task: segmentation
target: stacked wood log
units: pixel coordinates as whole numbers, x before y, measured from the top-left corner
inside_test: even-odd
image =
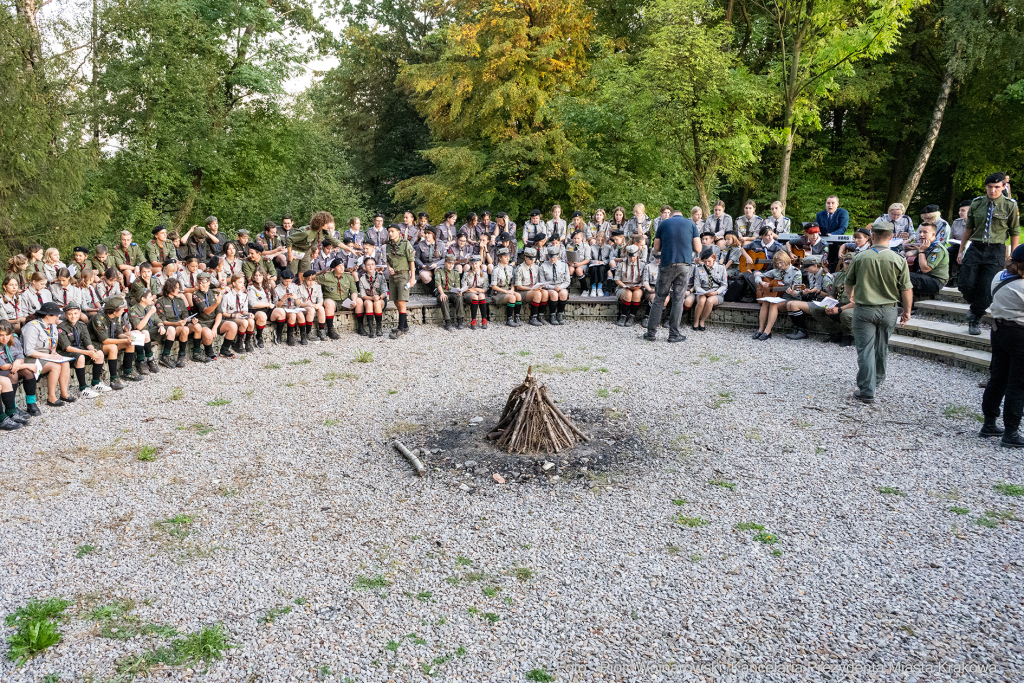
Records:
[[[532,376],[532,366],[530,366],[524,383],[512,391],[505,406],[499,423],[486,437],[496,441],[497,446],[513,454],[534,453],[557,453],[571,448],[581,441],[589,441],[588,437],[573,424],[554,404],[545,385],[539,385]]]

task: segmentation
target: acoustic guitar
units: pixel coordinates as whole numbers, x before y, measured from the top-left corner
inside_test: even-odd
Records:
[[[739,269],[741,273],[764,270],[766,265],[771,264],[771,259],[767,258],[767,254],[765,251],[747,250],[743,250],[747,255],[751,257],[752,261],[750,263],[741,257],[739,261]]]
[[[767,279],[761,281],[756,290],[756,299],[774,295],[774,293],[786,291],[789,287],[783,284],[782,280],[774,279]],[[798,293],[804,289],[804,284],[797,284],[792,287],[794,291]]]

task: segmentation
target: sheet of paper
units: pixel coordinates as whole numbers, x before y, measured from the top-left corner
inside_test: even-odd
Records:
[[[350,309],[354,307],[354,305],[351,299],[350,298],[346,298],[341,304],[342,308]]]
[[[133,346],[139,347],[144,346],[145,342],[145,336],[144,332],[135,330],[131,332],[131,338]]]
[[[537,283],[533,285],[530,288],[531,291],[539,288],[543,286],[542,285],[541,283]]]
[[[303,313],[306,309],[298,308],[283,308],[284,312],[287,314],[292,314]],[[348,306],[351,307],[351,304]]]
[[[824,308],[829,308],[838,305],[838,300],[830,297],[826,297],[819,302],[813,302]]]
[[[891,240],[889,244],[890,248],[895,248],[901,246],[904,242],[904,240],[900,238],[896,238]]]
[[[758,299],[758,301],[766,302],[771,303],[781,303],[785,301],[785,299],[780,297],[763,297]]]

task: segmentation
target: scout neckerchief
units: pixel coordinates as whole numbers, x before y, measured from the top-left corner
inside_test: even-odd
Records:
[[[129,247],[121,247],[122,253],[123,253],[126,264],[131,266],[135,264],[132,263],[131,257],[128,251]]]
[[[237,260],[234,262],[229,261],[225,258],[225,262],[229,270],[229,274],[232,275],[236,274],[236,269],[240,269],[240,265]]]
[[[702,267],[708,279],[710,285],[710,289],[718,289],[722,283],[718,279],[714,277],[712,270],[709,270],[707,266],[703,265]]]
[[[238,313],[242,312],[241,299],[240,294],[236,289],[235,293],[236,299],[236,313]]]
[[[101,284],[104,288],[104,293],[102,298],[105,299],[110,296],[110,292],[115,285],[114,283],[109,285],[102,281]]]
[[[80,333],[78,329],[77,324],[71,326],[74,337],[74,344],[75,348],[81,348],[80,337]]]
[[[157,241],[155,243],[159,250],[160,258],[160,262],[163,263],[165,259],[165,253],[163,245]]]
[[[503,276],[499,282],[499,286],[503,287],[507,287],[510,283],[511,277],[511,266],[506,264],[504,265],[499,265]]]
[[[86,287],[87,291],[89,292],[90,302],[92,308],[98,308],[98,303],[95,291],[90,287]]]
[[[66,287],[62,287],[62,294],[63,302],[66,307],[67,304],[67,289]]]
[[[189,273],[190,279],[190,288],[194,288],[193,289],[197,287],[196,282],[196,276],[195,272],[191,272]]]
[[[53,333],[51,333],[50,325],[46,324],[42,319],[38,319],[35,321],[45,332],[48,344],[47,345],[47,349],[48,353],[53,353],[56,345],[56,341],[57,333],[55,329]]]
[[[9,346],[3,344],[3,348],[6,361],[5,365],[12,364],[13,362],[13,355],[11,351]]]
[[[989,199],[988,206],[985,223],[984,239],[988,241],[990,234],[991,223],[994,215],[995,205],[994,200]]]
[[[41,290],[37,290],[36,293],[37,299],[40,306],[44,303],[41,294]]]

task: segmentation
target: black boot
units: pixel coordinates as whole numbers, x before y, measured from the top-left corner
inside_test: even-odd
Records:
[[[329,339],[336,340],[340,339],[340,335],[335,331],[334,326],[334,318],[332,317],[327,320],[327,335]]]
[[[287,333],[287,338],[286,342],[288,346],[296,346],[295,334],[295,330],[294,326],[288,326]]]
[[[791,315],[790,318],[794,328],[792,332],[786,335],[787,339],[796,340],[806,339],[808,336],[804,329],[806,322],[805,317],[802,313],[799,315]]]
[[[255,351],[251,337],[251,332],[245,336],[246,338],[244,344],[245,351],[250,353]]]
[[[981,333],[979,321],[977,317],[972,313],[968,315],[968,330],[970,335],[980,335]]]
[[[257,328],[255,335],[255,346],[260,349],[264,348],[264,343],[263,336],[264,328]]]
[[[542,326],[542,323],[540,322],[539,315],[535,313],[530,315],[529,324],[532,326]]]
[[[282,322],[275,323],[275,328],[272,339],[273,343],[277,344],[281,344],[283,341],[283,333],[284,323]]]
[[[465,328],[464,322],[464,318],[457,318],[455,328],[461,330]]]
[[[1003,435],[1005,430],[997,425],[997,417],[985,417],[983,426],[978,435],[979,437],[984,438],[994,437]]]
[[[382,320],[383,316],[375,316],[376,336],[381,338],[382,334]]]
[[[300,336],[299,343],[301,345],[308,345],[307,330],[305,325],[299,325]]]
[[[318,325],[317,332],[318,339],[320,342],[324,342],[328,341],[325,328],[326,323]]]
[[[635,318],[633,314],[629,314],[626,318],[624,325],[624,326],[629,327],[633,326],[635,322]]]
[[[444,323],[444,327],[446,331],[451,331],[453,328],[453,324],[451,320],[449,319],[445,319]]]
[[[1006,429],[1000,442],[1000,446],[1011,448],[1024,448],[1024,435],[1022,435],[1018,429],[1019,425],[1011,429],[1010,425],[1006,425]]]

